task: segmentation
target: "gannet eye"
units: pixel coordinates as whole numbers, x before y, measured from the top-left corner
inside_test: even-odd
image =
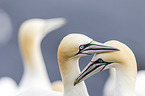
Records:
[[[103,63],[104,61],[100,58],[96,61],[99,63]]]
[[[104,63],[106,62],[102,61],[104,60],[100,58],[95,61],[90,61],[94,63],[92,64]]]
[[[81,51],[86,48],[90,46],[91,46],[91,42],[93,42],[92,40],[90,43],[84,44],[79,46],[79,51]]]
[[[79,48],[80,50],[84,49],[85,46],[84,45],[80,45]]]

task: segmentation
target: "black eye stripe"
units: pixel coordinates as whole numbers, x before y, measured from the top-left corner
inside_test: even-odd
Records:
[[[98,54],[100,50],[100,53],[110,52],[112,49],[112,51],[116,51],[116,49],[110,48],[108,46],[108,48],[104,45],[92,44],[93,41],[92,41],[89,43],[80,45],[79,48],[78,52],[73,56],[75,56],[79,54],[84,54],[89,55],[92,54],[93,52],[93,50],[96,51],[94,50],[98,50]],[[90,52],[90,54],[89,53],[88,51],[87,53],[88,50],[91,51],[92,51],[92,53]],[[84,52],[86,51],[86,53]],[[107,52],[107,50],[108,50],[108,51]]]
[[[86,72],[90,67],[98,63],[106,63],[104,62],[97,62],[103,59],[100,58],[99,59],[95,61],[90,61],[93,62],[90,66],[87,67],[87,68],[82,74]],[[100,64],[94,68],[87,73],[86,74],[86,75],[81,78],[83,78],[84,77],[92,71],[101,66],[102,65],[107,65],[105,64]],[[81,76],[80,74],[79,78]]]
[[[84,49],[85,46],[84,45],[80,45],[79,47],[79,51],[80,50]]]
[[[82,49],[82,45],[84,50],[85,48],[93,45],[103,47],[107,47],[103,45],[94,44],[90,44],[94,41],[89,42],[91,43],[80,45],[79,48]]]
[[[83,49],[83,51],[92,50],[117,50],[115,49],[108,48],[108,49],[102,47],[107,47],[103,45],[94,44],[90,44],[94,41],[89,42],[91,43],[80,45],[79,47],[79,51],[80,53]],[[92,48],[86,49],[88,47],[93,45],[96,46],[100,46],[102,48],[95,48],[97,49]]]
[[[105,48],[89,48],[91,49],[86,49],[83,51],[92,50],[115,50],[117,49]]]
[[[93,61],[92,60],[93,64],[100,63],[105,63],[103,59],[100,58],[95,61]]]
[[[85,48],[92,45],[91,43],[94,41],[91,41],[90,43],[82,45],[79,46],[79,50],[78,53],[75,54],[75,56],[79,54],[84,54],[91,55],[87,53],[82,53],[82,50],[83,52]]]
[[[79,51],[80,51],[86,48],[87,47],[93,45],[91,44],[93,41],[89,42],[91,43],[81,45],[79,47]]]
[[[92,72],[96,69],[103,65],[103,68],[102,67],[100,71],[104,70],[105,67],[114,62],[105,62],[105,61],[103,61],[103,59],[100,58],[95,61],[91,61],[93,63],[88,66],[87,69],[78,78],[80,77],[83,78]],[[93,68],[87,72],[86,72],[92,66],[98,64],[98,65]],[[98,63],[99,63],[99,64]],[[86,73],[85,72],[86,72]],[[85,74],[84,73],[85,73]],[[83,74],[84,74],[84,75]],[[82,75],[83,75],[83,76]],[[82,76],[82,77],[81,77]]]
[[[102,65],[99,65],[97,66],[91,70],[81,77],[82,78],[83,78],[88,75],[88,74],[92,72],[97,68],[101,66]]]

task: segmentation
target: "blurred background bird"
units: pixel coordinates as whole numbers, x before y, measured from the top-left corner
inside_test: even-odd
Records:
[[[53,87],[50,82],[49,77],[47,73],[47,72],[41,51],[41,43],[44,37],[51,32],[56,29],[63,26],[64,25],[66,20],[63,18],[59,18],[47,19],[33,18],[35,19],[30,19],[25,21],[25,22],[21,24],[19,31],[19,42],[20,50],[22,55],[24,67],[24,72],[21,80],[19,84],[19,90],[20,92],[27,89],[34,88],[34,87],[37,88],[37,87],[47,89],[52,89]],[[58,89],[64,90],[60,88],[59,88],[60,84],[63,86],[60,82],[58,88]],[[55,89],[57,90],[56,86],[57,83],[52,85],[56,85],[55,86],[54,90]]]
[[[45,89],[52,89],[59,91],[63,91],[63,88],[60,86],[64,86],[63,85],[61,81],[53,84],[54,86],[55,84],[54,89],[50,82],[45,65],[41,51],[41,42],[44,37],[49,33],[65,24],[65,19],[63,18],[44,19],[38,19],[34,18],[36,19],[31,19],[27,20],[22,24],[21,25],[19,31],[19,45],[21,50],[20,50],[22,55],[24,67],[24,72],[21,80],[19,86],[12,78],[8,77],[4,77],[0,78],[0,91],[1,89],[0,95],[7,96],[12,96],[16,94],[20,93],[27,89],[37,87]],[[59,84],[59,86],[55,86]],[[7,92],[8,91],[10,92]]]

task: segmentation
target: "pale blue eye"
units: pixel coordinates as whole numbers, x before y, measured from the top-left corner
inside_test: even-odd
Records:
[[[80,50],[84,49],[84,45],[80,45],[79,49],[82,49]]]

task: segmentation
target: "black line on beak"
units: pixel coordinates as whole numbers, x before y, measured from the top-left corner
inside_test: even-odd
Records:
[[[91,46],[93,44],[90,44],[94,41],[89,42],[91,43],[84,44],[79,46],[79,52],[75,54],[75,56],[79,54],[84,54],[81,52],[83,52],[85,48]],[[87,53],[83,53],[86,54],[87,54]],[[90,54],[88,54],[88,55],[89,55]]]
[[[106,53],[108,49],[108,52],[115,51],[120,51],[120,50],[116,48],[116,50],[114,47],[114,49],[110,47],[111,48],[106,48],[108,47],[104,45],[94,44],[90,44],[94,41],[89,42],[91,43],[84,44],[79,46],[79,50],[74,56],[78,55],[79,54],[84,54],[91,55],[87,53],[83,53],[84,51],[93,50],[103,50],[105,51],[100,53]],[[99,48],[91,48],[87,48],[89,49],[86,48],[90,46],[99,46],[97,47]],[[101,48],[100,49],[99,47],[103,47]]]
[[[104,67],[98,72],[103,71],[107,65],[108,65],[114,62],[106,62],[102,60],[101,58],[98,59],[96,61],[91,61],[92,62],[83,73],[81,73],[81,75],[76,79],[79,82],[82,78],[86,77],[89,74],[94,71],[94,70],[101,66],[104,65]],[[93,66],[94,64],[98,64],[98,65],[96,65],[96,67],[95,67],[91,70],[86,73],[85,73],[90,67]],[[99,62],[100,64],[98,64]],[[75,83],[74,85],[76,85]],[[84,74],[85,73],[85,74]],[[82,75],[83,75],[83,76]],[[82,76],[82,77],[81,76]],[[81,77],[81,78],[80,78]]]

